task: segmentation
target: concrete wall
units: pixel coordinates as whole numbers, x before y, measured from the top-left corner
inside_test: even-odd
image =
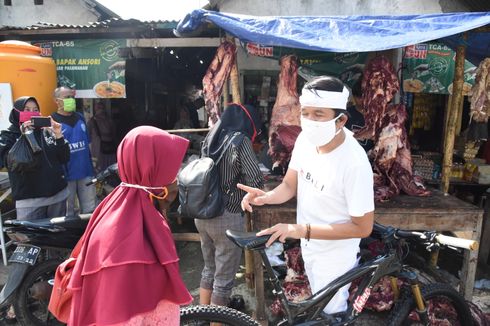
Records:
[[[211,0],[210,2],[217,5],[220,11],[234,13],[265,16],[268,15],[300,15],[393,15],[434,13],[464,11],[470,10],[458,0],[342,0],[270,0],[266,1],[262,0]]]
[[[35,24],[39,22],[45,22],[61,24],[86,24],[90,22],[98,21],[98,14],[91,11],[83,0],[44,0],[44,5],[34,5],[34,0],[12,0],[12,6],[5,6],[3,0],[0,0],[0,25],[17,26],[27,26]]]

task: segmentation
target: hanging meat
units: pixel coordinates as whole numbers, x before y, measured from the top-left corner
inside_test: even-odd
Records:
[[[487,58],[482,61],[477,69],[475,83],[472,89],[470,112],[473,120],[477,122],[488,122],[488,114],[490,114],[490,58]]]
[[[285,255],[287,268],[287,274],[282,284],[285,296],[291,302],[298,302],[308,299],[312,294],[308,279],[305,273],[303,260],[300,247],[295,247],[285,251]],[[271,304],[270,309],[273,314],[277,316],[283,315],[284,311],[279,299],[277,297],[274,302]]]
[[[392,65],[388,59],[383,56],[379,56],[369,62],[363,74],[363,78],[361,86],[362,90],[362,104],[365,111],[365,126],[357,131],[354,136],[358,139],[374,139],[376,131],[380,129],[380,125],[385,113],[387,105],[398,91],[400,87],[398,79]]]
[[[280,62],[281,70],[279,75],[277,95],[276,101],[273,107],[269,130],[269,155],[271,156],[273,165],[273,171],[283,174],[285,173],[290,160],[293,147],[297,137],[301,131],[300,122],[300,110],[299,97],[297,91],[297,84],[298,66],[297,57],[289,55],[281,58]]]
[[[366,309],[378,312],[388,311],[392,308],[395,302],[395,296],[392,289],[390,277],[388,276],[384,276],[373,286],[371,290],[370,295],[364,307]],[[357,293],[359,284],[362,279],[357,279],[353,281],[349,290],[349,301],[353,302]],[[406,286],[406,282],[404,280],[397,278],[397,283],[399,288]]]
[[[412,170],[412,162],[411,153],[405,126],[407,115],[404,105],[400,104],[396,105],[389,105],[383,118],[380,124],[380,129],[376,133],[375,146],[372,153],[374,160],[374,173],[375,201],[385,201],[398,194],[402,191],[408,195],[417,196],[429,196],[430,192],[423,185],[421,178],[413,175]]]
[[[207,71],[203,78],[203,92],[205,103],[205,107],[209,118],[208,123],[209,127],[211,127],[219,120],[219,100],[222,93],[224,83],[225,83],[229,76],[236,59],[236,47],[231,41],[224,41],[218,48],[215,56],[207,70]]]

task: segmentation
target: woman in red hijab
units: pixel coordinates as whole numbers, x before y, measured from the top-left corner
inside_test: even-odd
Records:
[[[119,172],[122,183],[97,207],[83,236],[83,244],[68,287],[74,292],[69,324],[74,326],[103,325],[179,325],[179,305],[188,304],[192,299],[179,274],[178,259],[171,231],[165,218],[152,203],[157,198],[161,209],[175,198],[175,189],[176,177],[188,145],[188,140],[153,127],[143,126],[131,130],[119,145],[117,155]]]

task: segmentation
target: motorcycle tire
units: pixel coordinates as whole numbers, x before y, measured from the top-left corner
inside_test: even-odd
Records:
[[[48,281],[54,278],[55,273],[57,266],[63,261],[56,259],[51,259],[34,266],[24,279],[16,294],[14,301],[14,308],[18,324],[24,326],[43,326],[50,325],[54,326],[65,325],[57,320],[48,310],[49,299],[51,293],[50,288],[46,285]],[[42,298],[36,298],[32,297],[33,291],[35,285],[43,290]]]
[[[447,321],[452,325],[469,326],[473,325],[471,313],[465,299],[455,290],[450,285],[439,283],[433,283],[422,288],[422,295],[426,304],[428,311],[430,325],[440,322]],[[411,293],[398,302],[393,309],[388,319],[388,325],[422,325],[418,320],[415,301]]]
[[[224,326],[226,325],[235,326],[258,326],[260,325],[249,316],[241,312],[227,307],[222,306],[200,305],[195,306],[188,306],[180,309],[180,326],[205,325],[209,325],[212,323],[218,323]]]

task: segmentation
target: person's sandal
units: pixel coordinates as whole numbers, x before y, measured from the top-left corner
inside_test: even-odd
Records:
[[[228,305],[228,307],[239,311],[243,311],[245,307],[245,302],[242,296],[240,295],[233,295],[230,299],[230,301]]]
[[[3,322],[8,325],[13,325],[17,324],[17,321],[15,313],[12,305],[10,305],[6,311],[4,313]]]
[[[17,324],[17,320],[16,317],[11,318],[5,317],[3,320],[3,321],[5,324],[6,325],[15,325]]]

